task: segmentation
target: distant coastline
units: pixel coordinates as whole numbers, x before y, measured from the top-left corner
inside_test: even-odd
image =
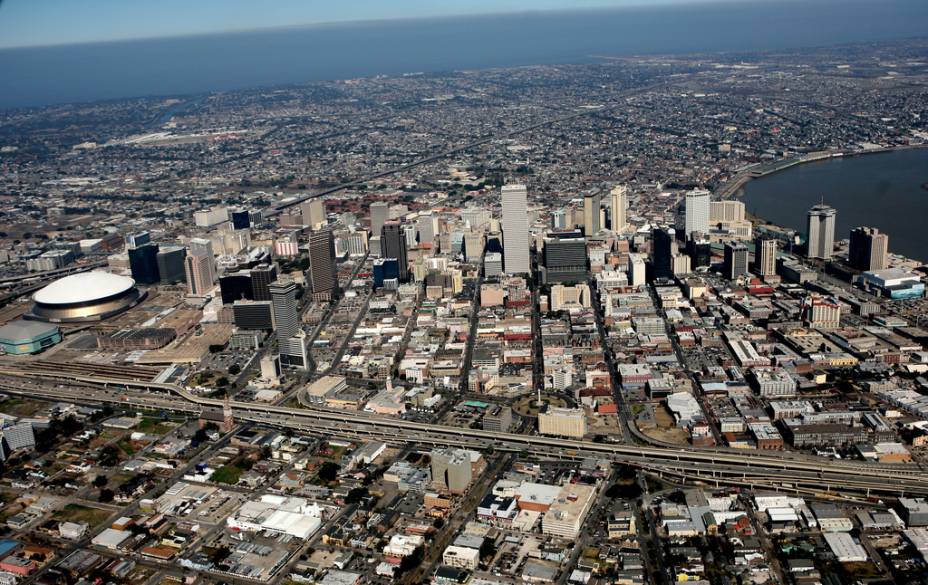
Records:
[[[813,159],[794,159],[753,169],[754,173],[744,173],[739,178],[739,186],[732,190],[730,199],[744,201],[747,211],[760,220],[799,232],[804,231],[804,219],[809,208],[824,196],[827,203],[838,209],[837,231],[844,239],[852,228],[870,225],[890,235],[890,251],[912,259],[925,262],[925,237],[923,219],[928,213],[928,196],[925,189],[928,152],[926,145],[911,145],[847,153],[843,156],[820,156]],[[767,180],[751,183],[752,179],[762,176]],[[882,154],[886,157],[859,156],[866,154]],[[821,162],[821,165],[806,165],[805,162]],[[793,173],[779,173],[787,169],[793,169]]]
[[[819,162],[840,158],[850,158],[862,156],[928,148],[928,143],[924,144],[904,145],[857,151],[842,151],[815,153],[822,156],[815,156],[787,157],[771,163],[756,163],[743,169],[727,180],[717,186],[714,190],[715,194],[721,199],[740,199],[744,194],[742,190],[750,181],[770,176],[804,164]],[[928,180],[921,184],[922,189],[928,190]],[[765,166],[769,168],[761,168]]]

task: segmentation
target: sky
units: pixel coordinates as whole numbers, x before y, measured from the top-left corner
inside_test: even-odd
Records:
[[[692,3],[703,0],[252,0],[0,0],[0,48],[52,45],[158,37],[349,21],[428,17],[536,10],[552,10],[663,4]]]

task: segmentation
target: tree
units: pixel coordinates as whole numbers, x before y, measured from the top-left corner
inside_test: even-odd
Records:
[[[93,486],[98,488],[102,488],[106,486],[108,482],[108,478],[104,475],[97,475],[93,481]]]
[[[336,480],[339,469],[339,465],[333,462],[326,462],[321,465],[317,474],[320,480],[326,482],[331,482]]]
[[[230,375],[238,375],[241,371],[241,367],[236,363],[230,366],[228,371]]]
[[[481,559],[492,559],[496,552],[496,548],[494,540],[489,538],[485,538],[479,549],[479,555]]]
[[[346,496],[345,501],[346,504],[356,504],[361,502],[361,501],[369,496],[369,492],[368,488],[364,487],[358,487],[350,490]]]
[[[114,493],[111,489],[105,488],[100,490],[98,501],[102,503],[112,502],[114,498]]]
[[[117,464],[119,460],[119,449],[113,445],[106,445],[101,450],[98,463],[101,467],[111,467]]]
[[[424,555],[423,547],[419,546],[410,554],[402,559],[398,569],[394,575],[395,578],[412,570],[417,568],[421,565]]]

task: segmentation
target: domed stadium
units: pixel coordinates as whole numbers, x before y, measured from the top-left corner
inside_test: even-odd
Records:
[[[116,315],[134,306],[144,298],[144,293],[135,287],[135,281],[131,278],[102,271],[92,271],[66,276],[48,285],[34,294],[32,316],[46,321],[58,323],[97,321]]]

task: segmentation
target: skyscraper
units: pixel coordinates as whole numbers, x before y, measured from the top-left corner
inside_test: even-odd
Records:
[[[551,228],[557,230],[565,229],[567,224],[566,213],[565,209],[558,209],[552,211],[550,216]]]
[[[326,216],[324,203],[322,199],[317,197],[303,202],[300,206],[301,213],[303,217],[303,222],[311,227],[311,229],[319,229],[326,224]]]
[[[685,198],[685,237],[689,238],[694,232],[698,232],[702,234],[708,234],[710,225],[710,192],[702,189],[696,189],[687,192]]]
[[[434,241],[438,232],[438,217],[434,214],[430,212],[423,214],[418,217],[417,222],[418,239],[420,243],[432,244]]]
[[[586,240],[579,231],[556,233],[544,240],[544,264],[542,270],[542,282],[547,283],[582,283],[587,281],[587,253]]]
[[[408,266],[407,243],[405,233],[399,221],[386,221],[382,227],[381,238],[382,258],[395,258],[398,263],[398,279],[400,283],[408,281]]]
[[[251,224],[251,215],[250,211],[242,208],[230,209],[231,222],[233,230],[239,230],[248,229]]]
[[[710,241],[701,234],[696,231],[686,243],[686,251],[690,258],[692,268],[706,267],[710,266],[712,257]]]
[[[587,193],[584,197],[584,235],[588,237],[594,236],[601,230],[600,219],[600,215],[601,199],[599,193]]]
[[[808,213],[807,234],[807,254],[808,258],[830,259],[833,255],[836,215],[836,209],[822,203],[811,208]]]
[[[615,233],[623,233],[627,227],[626,211],[627,205],[627,186],[620,185],[613,188],[611,192],[610,218],[611,230]]]
[[[755,272],[762,277],[771,276],[776,274],[776,265],[777,243],[776,239],[768,237],[760,236],[755,239]]]
[[[431,473],[433,485],[439,489],[454,493],[464,493],[472,480],[472,466],[470,454],[466,449],[449,449],[434,450],[431,454]]]
[[[878,228],[864,227],[857,227],[850,232],[849,257],[849,263],[851,267],[861,271],[867,271],[880,270],[886,268],[888,263],[888,235],[879,232]]]
[[[308,364],[308,338],[300,327],[296,296],[297,289],[296,284],[291,281],[276,281],[269,286],[272,299],[276,337],[281,361],[283,365],[305,369]]]
[[[185,277],[184,259],[186,255],[186,249],[181,246],[166,246],[158,250],[156,259],[160,281],[163,284],[171,284],[183,281]]]
[[[188,254],[185,260],[185,269],[189,295],[194,296],[204,296],[212,287],[215,280],[215,271],[211,240],[200,238],[192,238],[189,243]]]
[[[527,207],[527,189],[525,185],[519,184],[503,185],[501,192],[504,268],[507,274],[526,274],[531,271],[529,245],[529,227]]]
[[[270,288],[274,310],[274,317],[278,341],[293,336],[300,329],[296,298],[297,287],[295,283],[289,280],[283,281],[279,280],[271,283]]]
[[[309,239],[309,257],[310,261],[309,274],[309,281],[311,285],[313,298],[320,300],[329,300],[337,285],[334,238],[331,230],[320,230],[311,233]]]
[[[151,242],[150,233],[151,232],[145,231],[133,234],[126,235],[126,243],[129,248],[134,248],[142,246]]]
[[[250,270],[251,274],[252,296],[253,300],[258,301],[271,301],[270,284],[277,279],[277,265],[273,263],[256,266]]]
[[[382,201],[378,201],[371,204],[369,208],[370,212],[371,230],[372,236],[380,236],[384,224],[387,220],[389,216],[389,207],[387,203]]]
[[[159,248],[157,244],[151,243],[147,243],[139,246],[129,248],[128,253],[131,273],[134,280],[140,284],[155,284],[159,282],[160,278],[157,259]]]
[[[726,242],[724,252],[724,274],[728,279],[733,280],[741,276],[748,274],[748,258],[749,252],[747,246],[740,242]]]
[[[652,230],[652,254],[653,278],[666,278],[670,279],[674,277],[673,270],[672,259],[676,251],[676,233],[674,229],[669,227],[660,227]]]

